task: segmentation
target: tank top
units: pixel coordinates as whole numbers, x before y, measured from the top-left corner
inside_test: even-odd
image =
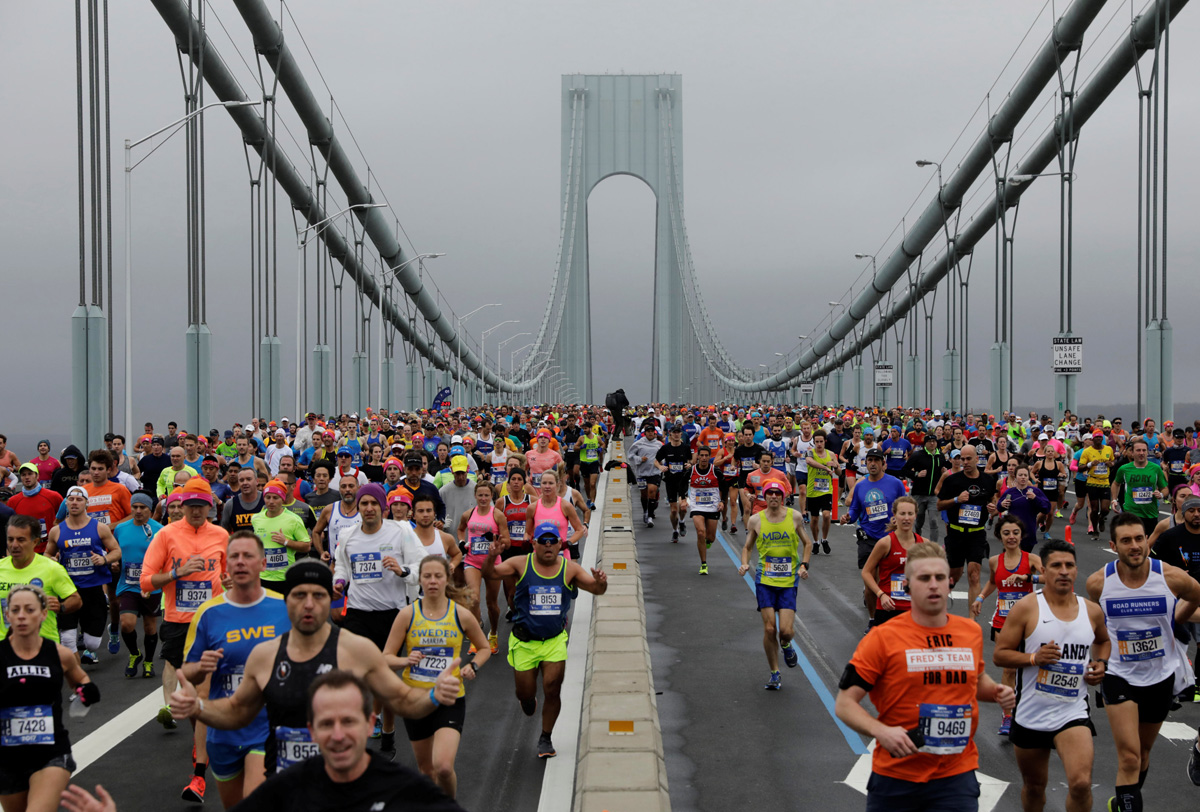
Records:
[[[11,639],[0,640],[0,759],[9,770],[28,768],[39,769],[55,756],[70,753],[70,743],[62,718],[62,693],[64,676],[56,642],[41,638],[41,647],[35,657],[27,660],[18,656],[13,648]]]
[[[1177,599],[1168,586],[1162,572],[1162,561],[1150,558],[1150,570],[1145,583],[1134,590],[1123,583],[1118,574],[1116,561],[1109,562],[1104,569],[1105,576],[1099,601],[1113,645],[1107,673],[1120,677],[1135,686],[1149,686],[1162,681],[1173,674],[1183,656],[1173,635],[1174,612]]]
[[[487,555],[492,540],[498,537],[499,533],[494,514],[494,506],[489,505],[486,513],[481,513],[478,506],[472,509],[467,525],[467,553],[474,556]],[[486,537],[489,533],[491,538]]]
[[[1048,498],[1057,498],[1060,478],[1059,471],[1057,464],[1052,468],[1043,465],[1038,474],[1038,485]]]
[[[252,517],[263,509],[264,502],[261,492],[251,509],[246,509],[243,505],[241,494],[235,494],[232,500],[232,511],[230,533],[241,530],[253,531],[252,522]]]
[[[730,455],[727,460],[722,463],[721,470],[722,475],[728,480],[735,480],[739,474],[739,466],[736,458]]]
[[[540,498],[534,505],[533,524],[534,529],[543,522],[550,522],[555,524],[559,530],[560,538],[565,542],[571,534],[571,526],[563,510],[561,498],[556,498],[555,506],[546,507]]]
[[[328,639],[318,654],[308,661],[291,661],[286,653],[291,630],[280,636],[277,654],[267,684],[262,688],[269,728],[265,746],[265,765],[267,774],[272,775],[319,753],[307,730],[307,689],[315,678],[338,667],[337,654],[339,626],[331,626]]]
[[[128,454],[122,455],[122,460],[117,467],[117,470],[132,475],[133,472],[131,459]]]
[[[501,485],[507,478],[506,464],[508,456],[506,447],[502,445],[497,447],[500,451],[498,452],[494,450],[490,456],[491,465],[490,469],[491,481],[493,485]]]
[[[799,560],[798,553],[800,538],[795,529],[792,508],[785,508],[783,520],[776,522],[768,521],[766,509],[755,514],[760,517],[760,531],[756,540],[756,544],[760,563],[758,577],[758,582],[764,586],[785,587],[795,587]]]
[[[866,466],[866,455],[869,450],[875,446],[868,447],[863,443],[859,448],[854,460],[857,471],[860,476],[867,476],[868,472]]]
[[[523,627],[523,633],[535,640],[550,640],[565,631],[567,613],[570,601],[576,593],[576,587],[568,585],[566,580],[567,560],[558,556],[559,569],[551,576],[543,576],[538,573],[531,554],[525,556],[522,571],[514,589],[514,625]]]
[[[525,494],[520,502],[513,502],[510,496],[505,496],[502,503],[512,547],[525,548],[529,546],[529,533],[532,529],[529,525],[528,511],[530,504],[529,497]]]
[[[327,528],[327,537],[328,541],[327,548],[332,559],[336,552],[338,544],[354,529],[361,525],[362,519],[360,514],[356,512],[353,516],[346,516],[341,512],[340,501],[333,506]]]
[[[1028,653],[1035,652],[1041,645],[1053,642],[1061,647],[1061,660],[1048,665],[1023,667],[1017,670],[1017,704],[1014,714],[1015,721],[1025,728],[1041,731],[1058,731],[1070,721],[1088,717],[1087,688],[1084,679],[1094,635],[1084,599],[1076,595],[1078,614],[1073,621],[1063,621],[1055,616],[1040,591],[1037,596],[1039,616],[1032,633],[1025,638],[1022,650]]]
[[[1013,605],[1019,600],[1034,591],[1032,581],[1028,581],[1016,586],[1002,586],[1003,582],[1013,575],[1032,575],[1028,552],[1022,551],[1017,569],[1009,570],[1006,565],[1004,551],[999,554],[995,581],[997,585],[997,606],[992,618],[991,625],[993,629],[1001,629],[1007,616]]]
[[[433,542],[427,545],[421,542],[424,556],[435,556],[443,558],[447,558],[445,550],[445,546],[442,540],[441,532],[434,527]],[[417,534],[418,542],[421,537]],[[417,531],[414,524],[414,532]]]
[[[401,674],[402,681],[411,686],[426,689],[433,688],[437,678],[461,652],[464,636],[454,601],[447,601],[447,608],[440,618],[430,618],[424,614],[424,600],[418,599],[413,605],[413,616],[405,636],[405,650],[409,653],[420,652],[424,655],[418,664],[405,667]],[[457,696],[461,698],[465,695],[465,690],[460,681],[460,689]],[[459,669],[455,667],[454,674],[458,675]]]
[[[695,513],[714,513],[719,510],[720,498],[719,480],[711,462],[706,470],[701,470],[698,464],[692,467],[689,478],[688,501],[691,511]]]
[[[906,588],[905,568],[908,550],[903,547],[895,532],[889,534],[890,549],[888,553],[879,564],[877,581],[879,586],[892,600],[897,610],[904,611],[911,609],[911,600]],[[914,543],[920,543],[925,540],[920,536],[915,534]],[[881,599],[877,598],[877,610],[882,609]]]
[[[86,588],[101,585],[111,581],[108,565],[95,566],[91,560],[93,554],[104,555],[106,551],[100,539],[97,519],[91,517],[83,528],[72,530],[65,521],[60,524],[58,544],[59,550],[59,559],[77,588]]]

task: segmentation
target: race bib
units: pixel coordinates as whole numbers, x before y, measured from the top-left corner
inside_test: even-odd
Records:
[[[1154,500],[1154,493],[1152,488],[1148,487],[1135,487],[1131,489],[1132,500],[1135,505],[1150,505]]]
[[[1118,630],[1117,635],[1117,651],[1121,662],[1134,662],[1165,657],[1166,653],[1161,628],[1157,627],[1130,630]]]
[[[1170,469],[1173,474],[1183,474],[1184,462],[1181,460],[1173,460],[1170,464]]]
[[[522,521],[514,521],[508,523],[508,526],[510,539],[524,539],[526,530],[526,522]]]
[[[1025,596],[1027,593],[1023,592],[1002,591],[998,592],[997,609],[998,617],[1005,618],[1015,603]]]
[[[1070,702],[1076,700],[1081,694],[1085,667],[1083,663],[1060,661],[1039,667],[1034,689],[1049,698],[1064,702]]]
[[[53,710],[50,705],[3,708],[0,712],[0,746],[11,747],[26,745],[53,745],[55,741]]]
[[[958,754],[964,751],[970,741],[971,727],[971,705],[942,705],[921,703],[919,707],[919,728],[925,739],[925,743],[920,752],[942,755]]]
[[[1043,490],[1049,492],[1056,491],[1058,487],[1056,478],[1052,478],[1048,479],[1043,479]]]
[[[495,485],[500,485],[506,480],[506,473],[502,468],[493,467],[491,471],[491,482]]]
[[[202,604],[213,596],[212,581],[181,580],[176,582],[176,608],[181,612],[196,612]]]
[[[382,553],[378,552],[366,552],[350,554],[352,578],[354,581],[381,580],[383,576]]]
[[[824,493],[831,490],[831,478],[826,476],[821,476],[813,479],[813,491]]]
[[[764,560],[763,574],[767,577],[787,578],[792,576],[793,572],[793,558],[790,556],[777,557],[767,556]]]
[[[737,476],[738,472],[738,469],[736,465],[728,464],[723,467],[722,472],[725,477],[731,478]]]
[[[981,524],[982,510],[979,506],[971,505],[962,505],[959,509],[958,517],[960,525],[969,526],[977,526]]]
[[[718,507],[719,501],[719,493],[717,489],[696,489],[693,494],[693,509],[699,511],[709,511],[714,510]]]
[[[235,672],[222,675],[220,681],[221,688],[223,692],[223,696],[231,696],[235,693],[242,682],[244,675],[243,670],[244,666],[237,666]]]
[[[876,502],[866,505],[867,521],[883,521],[887,519],[888,511],[888,505],[884,502]]]
[[[541,473],[531,473],[531,477],[530,479],[531,483],[535,488],[540,487],[542,475]]]
[[[1108,473],[1108,467],[1106,463],[1098,463],[1093,470],[1093,476],[1097,477],[1097,478],[1106,476]]]
[[[910,602],[909,596],[906,590],[906,576],[902,574],[893,574],[890,579],[890,590],[889,594],[893,601],[899,601]]]
[[[289,562],[286,547],[274,547],[265,549],[265,553],[266,567],[267,571],[284,570],[288,567]]]
[[[747,472],[753,470],[756,466],[755,460],[750,457],[743,457],[741,460],[741,470]]]
[[[454,655],[453,650],[449,647],[421,647],[416,650],[424,655],[418,664],[410,667],[410,676],[415,679],[430,682],[435,681],[442,671],[449,667]]]
[[[140,577],[142,569],[142,565],[140,562],[136,563],[125,563],[124,570],[124,580],[127,585],[134,588],[140,589]]]
[[[73,577],[79,577],[89,575],[93,573],[94,569],[91,559],[91,554],[90,550],[69,551],[66,561],[66,569],[69,575]]]
[[[669,462],[668,467],[669,472],[673,474],[677,474],[682,472],[684,467],[684,463],[680,462]]]
[[[277,756],[277,770],[282,771],[295,764],[319,755],[318,746],[312,741],[307,728],[295,728],[280,726],[275,729]]]
[[[529,610],[531,615],[544,616],[556,616],[561,614],[563,609],[563,602],[562,587],[558,585],[550,585],[542,586],[530,586],[529,599]]]
[[[472,536],[470,539],[470,551],[472,555],[487,555],[491,542],[484,536]]]

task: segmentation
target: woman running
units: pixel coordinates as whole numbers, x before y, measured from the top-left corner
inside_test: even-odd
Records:
[[[1023,530],[1021,550],[1032,551],[1037,541],[1036,531],[1040,515],[1050,511],[1050,502],[1046,495],[1030,482],[1030,472],[1028,466],[1016,463],[1013,459],[1014,473],[1006,479],[1006,485],[999,489],[1000,495],[997,504],[997,509],[1014,516],[1019,520]]]
[[[535,504],[532,512],[535,537],[537,528],[548,522],[554,524],[559,532],[559,538],[567,540],[562,549],[569,555],[569,549],[574,549],[587,531],[584,527],[573,505],[558,496],[557,475],[552,471],[546,471],[542,476],[540,491],[542,496]]]
[[[412,604],[401,609],[395,620],[383,650],[389,666],[402,669],[401,678],[408,686],[431,691],[439,674],[456,662],[466,637],[479,652],[472,661],[454,670],[463,681],[473,680],[490,657],[487,641],[476,617],[464,607],[474,602],[472,594],[451,582],[449,565],[444,557],[433,555],[422,560],[419,566],[419,580],[423,595]],[[453,799],[456,795],[457,782],[455,762],[465,721],[465,687],[461,687],[454,705],[440,705],[429,715],[419,719],[404,719],[405,727],[420,771],[433,780]]]
[[[876,596],[875,610],[870,625],[878,626],[911,609],[905,573],[905,564],[909,548],[926,540],[913,532],[917,516],[918,506],[915,498],[905,495],[897,498],[893,504],[894,530],[876,542],[860,573],[863,581],[870,593]]]
[[[18,583],[10,588],[6,603],[6,619],[11,631],[0,643],[0,804],[5,812],[52,812],[59,808],[60,799],[76,766],[72,757],[70,740],[63,721],[62,690],[65,677],[73,692],[70,700],[87,709],[100,699],[99,691],[79,665],[73,652],[63,646],[41,636],[40,631],[49,611],[47,597],[39,586]]]
[[[475,594],[478,600],[482,578],[482,566],[492,541],[499,539],[504,547],[509,544],[506,517],[492,502],[492,485],[485,481],[477,481],[475,485],[476,506],[462,514],[458,524],[458,537],[460,544],[465,544],[465,573],[467,585]],[[498,598],[501,581],[487,578],[485,588],[489,627],[488,641],[493,654],[498,651],[499,605]],[[481,610],[477,599],[474,609],[475,617],[481,621]]]
[[[973,618],[980,614],[983,600],[993,592],[998,591],[997,606],[991,622],[991,635],[993,642],[1002,628],[1009,612],[1016,602],[1034,591],[1034,584],[1042,571],[1042,564],[1039,557],[1022,549],[1021,544],[1024,528],[1020,520],[1011,514],[1006,514],[997,521],[995,533],[1005,549],[1003,553],[990,557],[989,564],[991,577],[969,609]],[[1002,684],[1016,688],[1016,670],[1005,668],[1002,674]],[[998,735],[1008,735],[1011,725],[1011,714],[1004,714]]]
[[[501,561],[531,553],[532,515],[533,502],[526,489],[525,470],[514,467],[508,471],[507,492],[501,499],[499,504],[500,510],[504,513],[509,537],[509,546],[501,552]],[[513,615],[513,599],[517,576],[507,576],[503,580],[507,608],[505,619],[511,623]]]
[[[1050,539],[1050,530],[1055,517],[1061,515],[1069,474],[1065,466],[1059,461],[1057,450],[1051,445],[1047,445],[1044,456],[1038,459],[1031,470],[1032,480],[1042,491],[1050,502],[1050,509],[1042,516],[1041,527],[1045,541]]]
[[[586,531],[589,524],[591,513],[587,506],[587,502],[582,493],[569,485],[566,476],[566,463],[559,463],[555,470],[557,477],[557,495],[575,508]],[[581,557],[578,545],[570,545],[568,550],[570,557],[578,561]]]
[[[736,523],[737,508],[740,502],[738,495],[738,480],[739,468],[737,459],[733,455],[737,441],[735,435],[731,433],[726,433],[723,439],[721,448],[713,461],[714,466],[720,475],[720,513],[722,530],[728,530],[730,520]]]
[[[389,494],[387,500],[390,519],[399,522],[408,522],[410,526],[414,525],[411,518],[412,498],[409,492],[401,488],[397,488]]]

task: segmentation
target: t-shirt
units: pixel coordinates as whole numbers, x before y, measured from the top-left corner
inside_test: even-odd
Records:
[[[1112,448],[1106,445],[1100,448],[1090,447],[1083,449],[1079,462],[1080,471],[1087,471],[1087,486],[1092,487],[1109,487],[1110,481],[1110,473],[1114,458],[1114,454]],[[1099,460],[1098,464],[1088,472],[1088,466],[1095,460]]]
[[[281,532],[287,541],[310,542],[310,537],[302,519],[292,511],[283,508],[278,516],[270,517],[265,510],[253,515],[251,519],[251,527],[265,547],[266,567],[261,576],[262,580],[282,582],[287,568],[295,562],[295,551],[271,538],[276,531]]]
[[[188,521],[178,521],[162,528],[147,549],[141,574],[140,585],[143,591],[152,591],[151,576],[182,566],[193,554],[202,558],[202,569],[169,582],[163,588],[163,617],[167,622],[187,623],[204,602],[224,591],[220,576],[226,571],[226,556],[229,534],[219,526],[207,522],[199,528],[194,528]]]
[[[1161,467],[1148,462],[1142,469],[1131,462],[1119,467],[1113,477],[1113,484],[1124,484],[1123,509],[1140,517],[1158,519],[1158,493],[1167,487],[1167,478]]]
[[[908,729],[921,728],[926,744],[917,755],[896,759],[883,747],[874,748],[872,772],[918,784],[954,776],[978,768],[978,753],[973,737],[978,725],[977,685],[984,670],[982,631],[975,621],[950,614],[944,627],[920,627],[908,612],[872,629],[859,644],[850,662],[863,682],[883,724]]]
[[[369,751],[370,763],[366,771],[352,782],[334,783],[326,771],[323,757],[319,755],[295,765],[269,778],[250,795],[232,808],[231,812],[410,812],[415,809],[424,812],[465,812],[457,803],[449,798],[428,778],[409,767],[388,761],[377,753]]]
[[[953,529],[968,531],[975,531],[985,529],[988,518],[987,506],[997,491],[996,479],[992,476],[980,471],[974,479],[961,472],[947,477],[938,494],[938,500],[953,499],[957,500],[964,491],[968,493],[967,502],[958,502],[947,509],[950,524]]]
[[[878,481],[873,481],[869,478],[864,478],[855,486],[848,514],[851,520],[857,522],[861,530],[872,539],[877,540],[886,535],[892,515],[892,506],[896,499],[905,494],[903,483],[897,478],[885,473]]]
[[[0,613],[6,617],[7,609],[7,597],[12,586],[19,584],[32,584],[41,587],[46,595],[58,598],[60,602],[79,591],[63,566],[42,555],[34,555],[32,560],[24,569],[14,566],[11,555],[0,559]],[[41,636],[56,642],[60,641],[56,612],[48,612],[40,630]],[[0,622],[0,641],[7,636],[7,621]]]
[[[881,448],[886,457],[886,463],[888,472],[895,475],[904,468],[906,461],[906,455],[912,451],[912,444],[902,437],[894,440],[886,438],[881,444]]]
[[[88,497],[87,513],[89,517],[97,519],[101,523],[111,525],[118,523],[128,517],[131,513],[130,498],[130,491],[123,485],[109,481],[99,484],[91,484],[84,487]]]
[[[1170,529],[1159,536],[1153,547],[1153,555],[1164,562],[1188,571],[1193,578],[1200,578],[1200,533],[1192,533],[1186,526],[1181,524]]]
[[[681,442],[679,446],[674,446],[668,443],[659,448],[655,455],[655,460],[667,468],[666,476],[678,478],[684,476],[691,459],[691,451],[688,445]]]
[[[164,526],[151,518],[145,525],[139,526],[131,519],[118,524],[111,529],[121,550],[121,576],[117,586],[117,595],[127,592],[141,592],[140,577],[146,552],[154,537]],[[154,590],[153,594],[159,594],[162,590]]]
[[[54,526],[58,509],[63,503],[63,499],[60,495],[46,487],[42,487],[32,496],[27,496],[21,490],[8,499],[8,506],[18,515],[28,516],[39,521],[41,536],[37,552],[43,552],[49,531]]]

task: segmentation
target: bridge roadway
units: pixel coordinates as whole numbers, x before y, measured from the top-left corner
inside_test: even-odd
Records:
[[[834,723],[831,710],[838,677],[866,625],[851,529],[834,527],[831,556],[814,556],[812,577],[799,589],[797,637],[802,655],[801,667],[784,670],[784,691],[763,691],[766,669],[753,593],[733,562],[744,536],[724,533],[709,552],[710,576],[698,576],[693,529],[676,545],[671,543],[664,505],[655,529],[635,525],[643,581],[655,687],[658,700],[674,812],[747,808],[804,808],[816,796],[827,809],[862,809],[866,774],[866,741]],[[105,654],[88,670],[102,687],[103,701],[84,718],[67,720],[78,759],[92,762],[75,776],[85,787],[104,784],[126,812],[185,808],[178,795],[189,777],[191,739],[184,727],[169,733],[151,719],[158,706],[157,681],[123,679],[123,658]],[[511,673],[502,653],[468,689],[469,714],[458,761],[460,802],[467,810],[537,810],[544,766],[533,757],[539,720],[523,717],[512,694]],[[1188,808],[1200,795],[1185,777],[1186,750],[1200,720],[1200,705],[1190,705],[1170,716],[1176,738],[1159,736],[1146,786],[1147,808]],[[985,782],[983,810],[1019,810],[1020,780],[1010,744],[994,733],[1001,715],[994,705],[983,705],[980,729],[981,772],[996,781]],[[1116,758],[1103,710],[1092,712],[1096,726],[1095,809],[1101,809],[1111,792]],[[1085,538],[1079,545],[1081,573],[1091,573],[1112,558],[1102,546]],[[1065,797],[1062,769],[1052,757],[1048,809],[1062,808]],[[414,765],[402,727],[398,726],[398,760]],[[210,773],[205,807],[220,809],[220,802]],[[582,670],[569,668],[567,678],[581,678]],[[985,633],[985,655],[990,659],[991,643]],[[99,737],[84,738],[109,723]]]
[[[815,797],[821,809],[863,809],[866,797],[846,782],[857,766],[852,782],[865,789],[868,773],[865,740],[834,722],[832,702],[839,676],[863,633],[866,619],[852,529],[835,526],[831,533],[832,555],[813,556],[812,576],[799,587],[796,628],[802,665],[790,670],[782,665],[784,689],[774,693],[762,689],[768,675],[753,592],[734,561],[746,536],[724,533],[708,552],[710,575],[700,577],[693,527],[678,544],[672,544],[665,506],[660,505],[655,528],[636,527],[653,671],[674,812],[810,808]],[[1186,777],[1188,749],[1200,722],[1200,704],[1190,704],[1171,715],[1165,728],[1184,738],[1158,737],[1145,788],[1146,809],[1195,808],[1200,792]],[[981,753],[980,772],[997,780],[984,783],[981,810],[1020,811],[1020,780],[1011,745],[996,733],[1001,715],[998,706],[983,703],[977,742]],[[1115,751],[1104,711],[1091,710],[1097,730],[1093,809],[1103,809],[1112,792],[1116,768]],[[1076,523],[1081,590],[1086,576],[1114,558],[1106,545],[1086,539],[1084,518]],[[1065,777],[1056,756],[1052,755],[1046,809],[1063,809],[1066,797]],[[989,673],[998,679],[1000,670],[991,665],[992,644],[985,628],[985,656]],[[990,619],[994,598],[987,601],[979,622]],[[967,598],[956,595],[955,607],[961,614]],[[993,538],[992,554],[1001,549]]]

